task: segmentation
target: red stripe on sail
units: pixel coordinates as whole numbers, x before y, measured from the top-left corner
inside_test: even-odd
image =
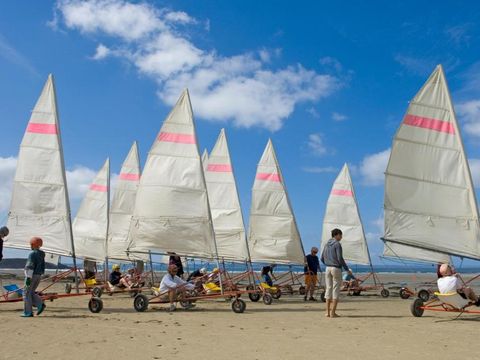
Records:
[[[351,197],[353,196],[353,192],[350,190],[333,189],[331,192],[332,195],[342,196],[346,196]]]
[[[173,133],[161,132],[158,137],[158,140],[164,142],[170,142],[188,144],[196,144],[196,143],[194,135],[185,134]]]
[[[90,186],[90,190],[101,192],[107,192],[107,186],[96,184],[91,184]]]
[[[455,134],[455,129],[452,123],[436,119],[412,115],[409,114],[405,116],[403,123],[410,126],[413,126],[451,134]]]
[[[281,182],[281,180],[279,174],[273,173],[259,173],[256,175],[256,179],[266,181],[277,182]]]
[[[29,123],[27,127],[27,132],[31,133],[46,134],[57,134],[57,129],[56,124],[33,123],[32,123]]]
[[[212,172],[231,172],[232,170],[232,169],[231,165],[227,164],[208,164],[207,169],[207,171]]]
[[[129,181],[138,181],[140,179],[140,175],[138,174],[134,174],[122,173],[119,175],[119,179]]]

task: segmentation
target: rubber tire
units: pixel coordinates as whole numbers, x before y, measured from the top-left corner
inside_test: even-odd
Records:
[[[282,297],[282,293],[280,289],[281,288],[277,288],[277,291],[271,294],[273,298],[277,300],[280,299],[281,295]]]
[[[143,294],[138,294],[134,299],[133,306],[134,304],[134,309],[138,312],[143,312],[147,310],[148,308],[149,301],[147,297]]]
[[[93,313],[99,313],[102,311],[103,307],[103,303],[102,299],[95,297],[91,297],[93,298],[90,298],[88,305],[89,310]]]
[[[410,294],[406,289],[402,288],[399,290],[399,294],[400,298],[405,300],[410,298]]]
[[[92,289],[92,293],[93,297],[101,298],[99,297],[101,297],[103,293],[103,289],[102,288],[97,286]]]
[[[413,316],[416,317],[420,317],[423,315],[424,311],[425,310],[421,308],[424,304],[424,303],[421,298],[417,298],[411,303],[410,308],[410,310]]]
[[[138,294],[141,292],[134,290],[130,291],[129,290],[129,295],[131,298],[135,298],[137,294]]]
[[[390,294],[389,290],[385,289],[382,289],[380,295],[384,298],[388,298]]]
[[[244,312],[246,308],[246,304],[243,300],[236,298],[231,303],[231,307],[233,312],[236,313],[242,313]]]
[[[65,286],[65,292],[66,294],[70,294],[72,290],[72,284],[68,283],[66,283]]]
[[[321,292],[320,293],[320,297],[321,301],[325,303],[326,301],[325,292],[323,291]]]
[[[429,294],[428,290],[423,289],[418,292],[417,297],[423,301],[424,302],[428,301],[430,298],[430,292]]]
[[[361,294],[361,290],[356,290],[352,292],[352,295],[355,296],[360,296]]]
[[[261,297],[260,293],[256,292],[257,293],[249,293],[248,295],[249,299],[253,302],[257,302],[259,301]]]
[[[263,296],[263,301],[265,305],[271,305],[273,301],[273,296],[271,294],[267,293],[266,292]]]
[[[300,286],[298,292],[299,290],[299,294],[301,295],[305,295],[306,294],[306,290],[305,286]]]

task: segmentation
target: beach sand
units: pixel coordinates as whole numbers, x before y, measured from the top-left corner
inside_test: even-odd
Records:
[[[422,318],[413,318],[409,310],[410,300],[403,300],[393,294],[385,299],[373,293],[360,296],[342,296],[338,312],[342,318],[333,319],[324,317],[325,303],[304,302],[301,296],[285,296],[268,307],[261,302],[253,303],[245,297],[247,308],[243,315],[231,312],[230,303],[225,301],[198,302],[196,308],[168,313],[163,305],[151,305],[145,313],[138,313],[133,308],[131,298],[124,294],[112,296],[103,295],[104,309],[100,314],[91,314],[87,307],[88,296],[75,297],[48,302],[46,311],[39,318],[20,319],[23,303],[1,304],[2,344],[0,359],[163,359],[300,359],[311,358],[334,359],[395,359],[399,358],[478,359],[479,344],[478,327],[480,317],[465,314],[453,322],[456,314],[426,312]],[[390,275],[381,277],[388,282],[413,280],[411,275]],[[424,279],[432,279],[434,275],[427,275]]]

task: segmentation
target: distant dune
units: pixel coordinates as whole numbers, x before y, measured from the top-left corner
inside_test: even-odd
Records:
[[[26,259],[22,258],[7,258],[9,259],[4,259],[0,261],[0,269],[22,269],[25,267]],[[47,261],[46,265],[46,269],[57,269],[57,265],[56,264],[48,263]],[[65,265],[61,264],[59,264],[58,268],[61,269],[68,269],[69,267]]]

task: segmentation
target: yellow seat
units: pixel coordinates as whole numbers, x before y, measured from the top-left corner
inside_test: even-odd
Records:
[[[220,292],[221,290],[221,288],[219,286],[212,282],[208,282],[208,283],[203,284],[204,289],[208,292],[210,291],[211,292],[216,291]]]
[[[94,278],[90,278],[92,279],[86,279],[84,280],[85,286],[89,287],[97,285],[96,279]]]
[[[260,285],[263,289],[268,290],[275,291],[273,292],[277,291],[277,287],[275,286],[270,286],[266,283],[265,282],[261,282]]]
[[[452,307],[456,309],[462,309],[469,304],[469,301],[465,299],[456,292],[446,294],[438,293],[440,292],[435,292],[435,296],[443,303]]]

